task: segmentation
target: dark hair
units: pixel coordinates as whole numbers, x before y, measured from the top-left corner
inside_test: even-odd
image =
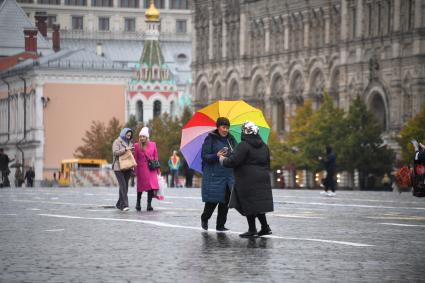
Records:
[[[216,127],[218,128],[220,126],[224,126],[222,125],[230,127],[230,121],[225,117],[219,117],[216,121]]]
[[[327,155],[328,154],[332,152],[332,146],[331,145],[327,145],[326,148]]]

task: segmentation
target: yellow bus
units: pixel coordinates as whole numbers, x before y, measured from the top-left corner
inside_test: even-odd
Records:
[[[100,168],[103,166],[108,164],[106,160],[102,159],[64,159],[66,160],[62,160],[60,173],[58,177],[58,182],[60,186],[65,186],[63,187],[69,186],[71,181],[70,178],[71,172],[75,172],[77,169],[92,168]]]

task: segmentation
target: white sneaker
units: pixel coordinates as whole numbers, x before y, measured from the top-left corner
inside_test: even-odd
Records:
[[[324,191],[320,192],[321,195],[328,195],[328,192]]]
[[[335,192],[329,192],[328,195],[329,197],[333,197],[337,195],[336,194]]]
[[[129,211],[129,209],[130,208],[127,207],[123,208],[123,211]]]

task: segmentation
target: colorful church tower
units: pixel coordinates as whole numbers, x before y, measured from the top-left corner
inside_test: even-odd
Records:
[[[145,13],[145,20],[149,29],[146,31],[142,55],[136,67],[135,76],[129,81],[126,94],[127,106],[127,120],[131,115],[135,115],[137,121],[145,123],[154,118],[166,112],[172,116],[178,115],[178,110],[179,92],[176,83],[172,78],[172,74],[165,62],[159,41],[160,13],[156,8],[152,0],[150,6]]]

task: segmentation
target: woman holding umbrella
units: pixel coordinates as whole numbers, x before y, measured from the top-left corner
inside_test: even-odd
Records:
[[[241,141],[230,156],[226,157],[222,152],[219,152],[219,158],[220,162],[224,167],[233,168],[235,177],[235,186],[233,189],[229,205],[230,208],[235,208],[241,215],[246,216],[249,227],[248,231],[238,236],[246,238],[273,234],[267,222],[265,213],[273,211],[273,199],[269,174],[270,166],[270,154],[268,146],[265,144],[259,135],[259,128],[252,122],[246,122],[242,125],[241,134]],[[257,233],[255,219],[258,218],[261,224],[261,230]]]
[[[208,230],[208,222],[218,204],[218,212],[216,226],[216,231],[226,231],[225,224],[227,219],[229,196],[230,198],[230,190],[234,182],[233,173],[232,169],[220,166],[219,161],[219,155],[224,155],[228,152],[230,153],[237,143],[235,139],[229,132],[230,123],[228,119],[224,117],[219,117],[216,121],[216,129],[208,134],[203,143],[201,152],[203,176],[202,181],[202,199],[205,204],[203,212],[201,216],[201,225],[204,230]]]

